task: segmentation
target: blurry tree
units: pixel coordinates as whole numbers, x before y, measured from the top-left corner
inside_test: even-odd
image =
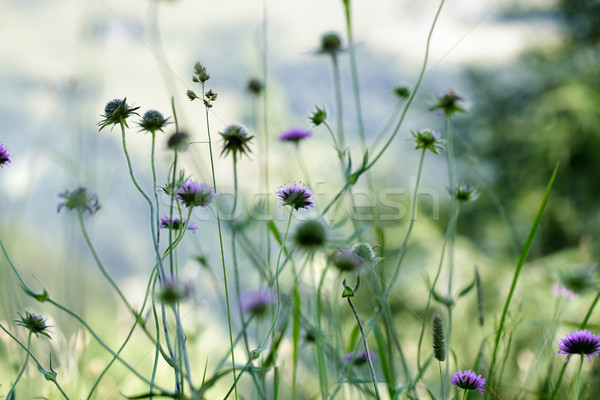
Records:
[[[467,78],[472,87],[470,97],[474,104],[468,117],[457,121],[462,141],[458,143],[457,152],[462,152],[464,160],[476,160],[474,170],[485,171],[493,191],[491,196],[484,196],[481,202],[465,216],[473,222],[462,225],[461,230],[470,230],[471,237],[486,238],[484,218],[497,219],[499,202],[503,205],[514,228],[517,244],[522,243],[556,162],[560,162],[560,168],[543,221],[543,228],[538,231],[536,251],[542,254],[569,247],[593,243],[594,255],[598,256],[600,232],[600,75],[600,0],[560,0],[543,10],[525,10],[522,5],[505,12],[502,18],[513,19],[548,19],[556,23],[561,31],[561,43],[530,50],[511,65],[503,65],[492,69],[467,71]],[[493,242],[487,232],[487,245]],[[498,201],[494,204],[494,193]]]

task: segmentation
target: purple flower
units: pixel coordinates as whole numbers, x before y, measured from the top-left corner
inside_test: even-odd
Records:
[[[303,208],[307,209],[314,208],[314,204],[310,188],[303,184],[294,182],[293,184],[289,184],[286,186],[282,186],[276,193],[279,197],[281,201],[281,206],[288,205],[292,207],[296,210]]]
[[[241,296],[240,302],[241,308],[244,313],[253,314],[259,316],[264,314],[268,310],[269,306],[273,303],[274,297],[272,291],[267,289],[247,293]]]
[[[355,352],[348,353],[344,358],[344,361],[349,362],[351,362],[356,365],[362,365],[366,363],[368,359],[367,354],[365,350],[363,350],[357,353]],[[372,360],[376,360],[377,356],[374,352],[370,351],[369,350],[369,355],[371,359]]]
[[[0,145],[0,167],[8,164],[11,163],[10,157],[6,148],[1,142]]]
[[[600,351],[600,337],[597,336],[586,330],[579,330],[569,334],[559,342],[559,349],[558,354],[568,354],[564,362],[568,361],[570,356],[577,354],[586,355],[590,362],[592,361],[591,355],[595,355],[598,356]]]
[[[556,282],[552,285],[551,289],[551,293],[553,297],[557,298],[561,297],[565,297],[570,299],[573,300],[579,297],[579,294],[576,293],[566,288],[565,286],[558,282]]]
[[[300,141],[311,136],[312,136],[312,131],[306,130],[299,128],[293,128],[288,130],[281,135],[279,139],[283,142],[293,142],[297,147]]]
[[[468,390],[479,390],[480,394],[483,395],[486,379],[481,377],[481,375],[475,375],[474,371],[468,370],[463,372],[460,370],[455,373],[451,379],[451,384],[463,389]]]
[[[176,196],[180,203],[186,207],[208,207],[210,201],[216,197],[213,188],[205,184],[190,180],[184,183],[178,190]]]
[[[57,212],[60,212],[64,206],[69,211],[75,209],[82,211],[88,211],[91,215],[98,211],[100,208],[99,200],[96,194],[88,192],[84,187],[80,187],[71,191],[68,190],[58,195],[61,200],[57,208]]]
[[[187,220],[185,217],[181,220],[178,216],[173,216],[171,220],[170,216],[165,214],[160,219],[160,228],[168,229],[177,230],[181,229],[186,224]],[[194,222],[190,221],[187,227],[188,230],[194,231],[198,229]]]

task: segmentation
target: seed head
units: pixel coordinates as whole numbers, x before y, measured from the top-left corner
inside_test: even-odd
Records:
[[[331,56],[335,56],[341,51],[341,47],[342,41],[339,35],[334,32],[324,34],[321,38],[321,45],[319,53],[324,54],[330,54]]]
[[[251,151],[249,145],[254,136],[250,136],[247,130],[244,126],[237,124],[233,124],[226,127],[224,131],[220,133],[223,140],[223,145],[221,153],[221,156],[226,156],[231,152],[236,160],[241,154],[248,155]]]
[[[164,118],[164,117],[159,111],[153,110],[148,110],[144,115],[141,121],[138,123],[142,131],[153,133],[157,131],[161,131],[162,133],[164,127],[168,124],[168,118]]]
[[[313,113],[309,118],[314,125],[318,126],[324,122],[325,122],[326,118],[327,118],[327,114],[324,108],[322,109],[315,105],[316,109]]]
[[[479,193],[476,188],[470,185],[460,185],[455,187],[453,191],[450,191],[451,196],[455,198],[460,204],[475,201],[479,197]]]
[[[167,142],[167,147],[172,150],[180,152],[186,152],[189,146],[188,138],[188,134],[183,132],[176,132],[170,136]]]
[[[447,93],[440,97],[436,97],[436,101],[430,108],[430,110],[438,110],[448,117],[452,116],[454,113],[461,112],[463,113],[466,112],[458,103],[463,101],[463,98],[457,95],[453,90],[449,90]]]
[[[98,123],[99,127],[100,126],[99,130],[101,130],[105,127],[109,125],[123,124],[124,126],[128,127],[126,119],[133,115],[140,115],[136,111],[140,107],[130,107],[126,102],[126,98],[122,99],[115,99],[110,101],[106,104],[103,117],[105,118]]]
[[[325,226],[318,220],[306,220],[297,226],[294,238],[296,245],[301,248],[310,252],[314,251],[324,246],[327,240],[327,232]]]
[[[438,150],[444,149],[443,142],[435,132],[429,129],[424,129],[417,132],[411,132],[413,138],[416,145],[415,149],[419,149],[430,150],[433,154],[438,154]]]
[[[264,88],[263,82],[256,78],[253,78],[248,81],[247,85],[247,89],[251,94],[255,96],[259,96],[262,92]]]
[[[443,325],[443,321],[440,315],[436,313],[433,315],[432,322],[433,352],[434,356],[437,360],[441,362],[445,361],[446,350],[444,329]]]
[[[206,72],[206,68],[199,62],[196,62],[194,66],[194,75],[192,79],[194,82],[198,82],[205,83],[210,77],[210,75]]]
[[[28,329],[29,331],[37,336],[42,335],[51,338],[48,332],[49,326],[46,322],[46,319],[42,316],[34,313],[30,313],[26,311],[25,316],[19,315],[19,319],[14,321],[16,325],[22,326]]]

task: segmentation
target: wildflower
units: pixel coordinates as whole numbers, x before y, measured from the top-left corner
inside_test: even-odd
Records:
[[[411,132],[412,135],[416,144],[415,149],[429,150],[435,154],[438,154],[438,150],[442,150],[444,147],[441,140],[435,132],[429,129],[424,129],[417,132]]]
[[[437,101],[430,108],[430,110],[438,110],[443,113],[448,117],[452,116],[455,112],[467,112],[457,104],[463,100],[463,98],[457,95],[453,90],[449,90],[446,94],[441,97],[437,97]]]
[[[586,330],[579,330],[569,334],[559,342],[559,349],[558,354],[567,354],[565,362],[569,361],[570,356],[577,354],[586,355],[590,362],[592,361],[591,355],[595,355],[598,356],[600,351],[600,337],[597,336]]]
[[[327,240],[327,234],[325,226],[319,220],[307,220],[298,225],[294,236],[295,242],[299,247],[309,251],[313,251],[323,246]]]
[[[405,99],[409,97],[410,95],[410,89],[404,86],[397,86],[392,89],[392,93],[401,99]]]
[[[351,251],[355,253],[358,257],[363,265],[372,268],[383,258],[377,257],[373,249],[369,244],[365,243],[358,243],[351,247]]]
[[[587,291],[594,291],[598,289],[598,285],[595,280],[595,276],[597,265],[593,263],[587,265],[582,267],[571,267],[558,273],[559,277],[560,283],[565,289],[575,294],[581,294]]]
[[[445,361],[446,349],[444,328],[443,325],[443,321],[440,315],[436,313],[433,315],[432,322],[433,352],[434,356],[437,360],[441,362]]]
[[[19,315],[19,319],[14,321],[16,325],[22,326],[28,329],[29,331],[37,336],[42,335],[51,338],[48,332],[49,326],[46,322],[46,320],[43,316],[33,313],[25,312],[25,316]]]
[[[552,296],[556,298],[563,297],[573,300],[579,297],[579,294],[576,293],[568,289],[560,283],[559,282],[555,282],[551,287],[551,292]]]
[[[337,252],[331,257],[331,261],[336,268],[342,272],[355,271],[361,269],[364,265],[361,258],[353,251],[350,249],[344,249]]]
[[[366,363],[368,359],[367,354],[368,353],[364,350],[361,351],[355,354],[355,352],[349,353],[344,357],[344,361],[348,362],[352,362],[355,365],[362,365]],[[372,360],[376,360],[377,356],[374,352],[370,351],[369,350],[369,355],[371,359]]]
[[[188,134],[183,132],[176,132],[170,136],[167,142],[167,147],[172,150],[179,151],[185,151],[189,148],[188,138]]]
[[[163,131],[163,129],[168,123],[168,118],[164,118],[164,116],[159,111],[153,110],[148,110],[144,115],[141,121],[138,123],[142,131],[146,131],[151,133],[155,133],[157,131]]]
[[[315,105],[316,109],[313,113],[309,118],[314,125],[317,126],[321,124],[326,121],[327,115],[327,114],[324,108],[322,109]]]
[[[298,148],[300,141],[311,136],[312,136],[312,131],[306,130],[299,128],[292,128],[280,135],[279,139],[283,142],[293,142]]]
[[[96,194],[88,192],[86,188],[80,187],[71,191],[67,190],[57,195],[62,199],[57,208],[57,212],[60,212],[63,207],[67,208],[67,211],[77,209],[81,211],[88,211],[92,215],[100,209],[100,206],[98,198]]]
[[[280,206],[289,205],[297,211],[301,208],[309,209],[310,208],[314,208],[314,204],[310,188],[303,184],[294,182],[293,184],[288,184],[287,186],[283,186],[275,193],[280,197],[281,202]]]
[[[451,379],[451,384],[463,389],[468,390],[478,390],[481,395],[483,395],[486,379],[481,377],[481,375],[475,375],[474,371],[468,370],[463,372],[460,370],[455,373]]]
[[[105,107],[105,113],[101,116],[105,118],[99,122],[100,130],[109,125],[123,124],[124,126],[128,127],[126,120],[129,117],[134,114],[139,116],[139,114],[135,112],[140,107],[130,107],[126,102],[126,98],[122,100],[120,99],[115,99],[108,102]]]
[[[251,151],[248,144],[254,136],[249,136],[247,129],[243,126],[238,124],[233,124],[226,127],[224,131],[220,134],[223,139],[223,146],[221,156],[226,156],[231,152],[236,160],[239,155],[243,154],[248,155]]]
[[[176,304],[187,298],[191,293],[191,288],[189,284],[184,284],[176,280],[166,280],[164,283],[162,288],[158,295],[158,299],[162,302],[168,304]]]
[[[187,222],[187,220],[185,217],[181,219],[176,216],[171,217],[165,214],[160,219],[160,228],[178,230],[185,226]],[[194,222],[190,221],[187,227],[187,230],[194,231],[198,229]]]
[[[241,297],[240,302],[241,308],[244,313],[253,314],[257,316],[261,316],[265,314],[273,302],[274,298],[273,293],[269,289],[264,289],[253,292],[250,292],[245,294]]]
[[[332,33],[327,33],[322,36],[321,41],[321,47],[319,50],[319,54],[329,54],[334,57],[341,51],[341,39],[339,35],[334,32],[330,32]]]
[[[196,62],[194,66],[194,75],[192,79],[193,82],[201,82],[202,84],[206,82],[210,77],[210,75],[206,72],[206,68],[199,62]]]
[[[176,196],[180,203],[186,207],[208,207],[210,201],[216,197],[213,188],[203,183],[191,180],[189,180],[182,185],[178,190]]]
[[[455,187],[454,191],[450,190],[450,195],[461,203],[469,202],[474,201],[479,197],[479,193],[476,188],[470,185],[460,185]]]
[[[264,85],[259,79],[253,78],[248,81],[247,85],[247,89],[252,95],[256,96],[260,95],[264,88]]]
[[[0,144],[0,167],[1,167],[10,163],[11,163],[10,157],[6,148],[1,142]]]

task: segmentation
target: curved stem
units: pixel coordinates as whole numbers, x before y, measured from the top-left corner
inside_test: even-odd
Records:
[[[381,399],[380,398],[380,394],[378,389],[377,380],[371,358],[365,333],[361,322],[358,314],[354,306],[351,301],[350,297],[347,297],[347,300],[353,312],[359,328],[363,340],[363,344],[365,351],[371,375],[372,382],[375,390],[377,400]]]
[[[578,400],[579,396],[580,385],[580,381],[584,358],[583,354],[580,354],[580,361],[579,366],[574,393],[573,400]]]
[[[14,390],[16,385],[22,376],[26,368],[29,358],[29,352],[26,352],[26,356],[22,366],[18,374],[10,388],[8,392],[6,397],[7,399],[11,398],[11,393],[14,398]],[[31,343],[32,332],[30,331],[28,336],[27,345],[27,349],[30,349]]]
[[[232,366],[232,373],[234,381],[236,381],[235,360],[233,341],[233,337],[231,321],[231,314],[229,296],[228,290],[227,273],[225,261],[221,223],[219,207],[217,202],[215,207],[216,211],[217,223],[221,258],[222,264],[222,269],[224,285],[226,301],[226,305],[229,337]],[[215,195],[217,195],[216,177],[215,173],[213,152],[212,147],[212,143],[210,131],[209,114],[209,108],[205,106],[205,112],[208,140],[210,158],[212,179]],[[204,82],[202,85],[202,99],[205,100],[205,93]],[[237,386],[235,389],[235,399],[237,400]]]

